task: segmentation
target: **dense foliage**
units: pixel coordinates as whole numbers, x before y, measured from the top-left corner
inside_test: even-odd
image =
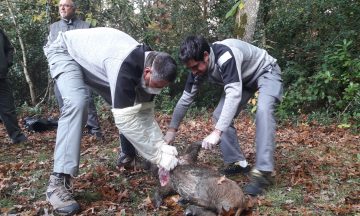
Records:
[[[340,115],[342,121],[351,118],[359,122],[360,118],[360,32],[360,2],[355,0],[327,0],[323,1],[299,0],[273,0],[263,4],[263,13],[266,38],[272,54],[277,57],[283,70],[283,77],[286,90],[285,98],[281,106],[284,115],[320,112],[332,117]]]
[[[285,96],[278,113],[280,117],[285,118],[302,114],[324,114],[328,117],[342,117],[337,119],[350,123],[354,120],[359,124],[360,120],[360,37],[358,29],[360,29],[360,2],[356,0],[272,0],[270,1],[261,1],[255,44],[266,49],[277,58],[282,69],[285,88]],[[236,29],[234,17],[225,18],[226,14],[238,1],[216,0],[191,1],[185,0],[175,0],[171,1],[161,0],[150,1],[140,0],[102,0],[90,1],[79,1],[78,16],[90,22],[94,26],[107,26],[116,28],[127,32],[139,41],[149,44],[155,49],[169,52],[177,59],[179,44],[184,37],[190,34],[201,34],[213,41],[236,36]],[[12,8],[17,22],[17,27],[24,42],[28,61],[28,68],[31,78],[35,84],[36,93],[40,102],[49,86],[47,64],[41,48],[46,41],[49,24],[59,19],[57,5],[58,1],[44,0],[11,0],[9,4]],[[11,69],[11,77],[18,106],[29,101],[28,88],[22,72],[22,58],[18,38],[8,8],[7,1],[0,1],[0,25],[8,34],[15,46],[17,51],[15,66]],[[170,113],[182,91],[187,72],[179,62],[179,75],[175,84],[163,91],[162,96],[157,98],[159,108]],[[196,107],[207,107],[215,105],[220,91],[209,85],[203,88]]]

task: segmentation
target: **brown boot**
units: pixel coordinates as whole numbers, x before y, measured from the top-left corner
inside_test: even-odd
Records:
[[[73,215],[79,212],[80,208],[79,204],[74,200],[71,189],[71,179],[70,175],[59,173],[54,173],[50,176],[49,183],[49,184],[46,191],[46,198],[49,203],[53,206],[54,212],[60,215]]]

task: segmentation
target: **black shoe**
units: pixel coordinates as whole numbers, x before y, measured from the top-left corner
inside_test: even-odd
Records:
[[[226,164],[224,168],[225,169],[220,170],[220,173],[226,176],[231,176],[239,174],[247,174],[251,169],[249,165],[248,165],[245,167],[240,166],[239,162],[233,162],[235,163]]]
[[[95,132],[91,134],[96,137],[97,140],[104,140],[104,137],[102,133],[100,132]]]
[[[104,140],[104,137],[101,131],[97,129],[95,131],[94,129],[87,126],[87,131],[86,133],[90,135],[95,137],[97,141],[98,140]]]
[[[19,134],[15,139],[12,139],[12,143],[15,144],[17,144],[22,143],[27,141],[27,137],[23,134]]]
[[[247,194],[254,196],[256,196],[262,194],[266,188],[267,188],[273,184],[273,180],[271,174],[271,172],[260,171],[256,169],[253,169],[251,172],[251,178],[250,183],[247,184],[244,188],[244,193]]]
[[[126,167],[124,168],[130,167],[135,158],[135,156],[130,156],[125,154],[121,152],[117,161],[117,166],[120,167]]]

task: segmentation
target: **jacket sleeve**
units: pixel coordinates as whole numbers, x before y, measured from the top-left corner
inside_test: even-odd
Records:
[[[221,69],[221,73],[224,83],[225,100],[219,119],[216,124],[215,128],[219,130],[224,131],[229,127],[236,114],[242,98],[242,90],[243,86],[241,76],[241,65],[237,65],[237,63],[234,57],[232,52],[229,50],[222,54],[219,58],[217,62]]]
[[[159,164],[161,157],[161,148],[164,144],[167,145],[163,139],[163,135],[160,128],[155,119],[154,114],[154,102],[149,102],[145,103],[138,104],[134,106],[120,109],[112,109],[116,125],[120,131],[133,145],[138,152],[146,159],[155,164]]]
[[[191,104],[194,100],[199,88],[199,81],[197,81],[195,77],[190,73],[189,73],[185,88],[182,95],[177,103],[173,113],[169,128],[173,128],[177,129],[185,116],[188,109]]]

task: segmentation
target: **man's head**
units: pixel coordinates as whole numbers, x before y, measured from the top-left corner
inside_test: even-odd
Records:
[[[73,18],[75,16],[76,6],[75,2],[72,0],[60,0],[59,5],[59,11],[61,18],[65,20],[69,20]]]
[[[168,54],[163,52],[159,52],[152,51],[148,55],[145,61],[144,75],[145,84],[148,90],[152,91],[154,94],[159,93],[159,91],[170,83],[175,81],[177,70],[176,72],[177,66],[175,60]]]
[[[188,36],[182,43],[180,47],[180,51],[179,58],[194,75],[202,75],[206,73],[208,69],[209,57],[210,51],[210,47],[207,41],[203,37],[199,36]]]

